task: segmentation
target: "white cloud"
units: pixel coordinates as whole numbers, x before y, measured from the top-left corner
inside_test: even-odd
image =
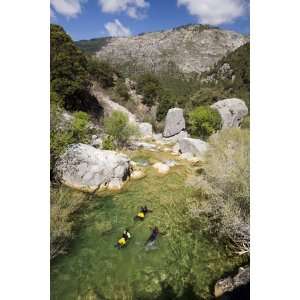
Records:
[[[127,13],[128,16],[132,18],[139,19],[145,17],[145,13],[146,9],[150,6],[149,2],[148,2],[144,0],[98,0],[100,7],[101,5],[102,12],[107,13],[118,13],[123,12]]]
[[[105,27],[110,36],[130,36],[131,34],[131,33],[130,29],[122,25],[122,23],[117,19],[115,19],[114,22],[109,22],[105,24]]]
[[[177,5],[180,6],[182,5],[186,7],[190,14],[196,16],[198,19],[199,23],[214,25],[233,22],[235,19],[244,15],[246,11],[246,0],[177,0]]]
[[[50,0],[52,6],[58,13],[67,17],[75,17],[81,13],[82,9],[82,4],[88,1],[86,0]]]
[[[51,21],[55,20],[56,17],[54,12],[52,8],[50,8],[50,19]]]

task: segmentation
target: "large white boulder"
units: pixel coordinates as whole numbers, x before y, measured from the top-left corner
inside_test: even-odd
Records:
[[[217,110],[221,116],[222,120],[222,128],[224,128],[239,127],[243,119],[248,113],[248,109],[244,101],[240,99],[234,98],[229,99],[221,100],[210,106],[213,108]]]
[[[186,138],[179,140],[179,149],[181,153],[186,154],[184,153],[189,153],[202,159],[204,156],[208,148],[208,143],[205,142],[199,139],[189,138]]]
[[[165,127],[163,133],[163,137],[170,137],[175,135],[185,129],[185,121],[183,113],[183,109],[179,108],[171,108],[173,109],[169,109],[166,118],[165,123]]]
[[[55,169],[57,178],[64,184],[70,187],[89,192],[93,192],[107,188],[110,189],[120,189],[130,173],[130,161],[128,157],[122,154],[119,154],[113,151],[104,150],[100,150],[85,144],[72,144],[66,151],[57,162]]]
[[[153,132],[152,124],[145,122],[141,122],[143,123],[138,123],[138,127],[141,135],[143,139],[144,138],[152,138]]]

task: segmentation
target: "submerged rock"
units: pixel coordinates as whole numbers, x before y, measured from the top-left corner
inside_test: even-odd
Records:
[[[100,150],[85,144],[72,144],[57,162],[55,168],[55,172],[58,179],[64,184],[70,187],[84,191],[93,192],[106,188],[114,190],[120,189],[123,185],[130,173],[130,161],[128,157],[113,151],[105,150]]]
[[[221,116],[222,120],[222,128],[224,128],[239,127],[243,119],[248,113],[248,109],[244,101],[240,99],[234,98],[229,99],[221,100],[210,106],[213,108],[217,110]]]
[[[130,144],[129,148],[134,150],[143,148],[147,150],[155,149],[156,147],[156,145],[155,144],[139,141],[134,140],[130,142]]]
[[[185,129],[185,120],[183,114],[183,109],[179,108],[171,108],[173,109],[169,109],[169,110],[166,117],[165,126],[163,134],[163,137],[170,137],[175,135],[179,133],[183,130]]]
[[[168,165],[160,162],[158,162],[154,164],[153,167],[161,174],[165,174],[169,172],[170,168]]]
[[[170,167],[172,167],[176,165],[176,161],[174,160],[167,160],[163,162],[165,164]]]
[[[146,174],[141,170],[135,170],[131,173],[130,178],[135,179],[140,179],[146,176]]]

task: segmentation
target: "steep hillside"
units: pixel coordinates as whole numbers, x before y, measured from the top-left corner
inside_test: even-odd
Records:
[[[178,71],[185,73],[201,73],[207,70],[228,53],[233,51],[248,41],[248,37],[235,32],[222,30],[201,25],[189,25],[165,31],[148,33],[132,37],[123,37],[113,38],[103,41],[100,46],[100,50],[96,52],[96,56],[102,60],[106,60],[115,65],[122,66],[123,70],[130,74],[148,71],[155,72],[164,72],[173,73]],[[82,41],[78,45],[82,47]]]
[[[83,51],[87,53],[92,54],[98,51],[105,45],[106,45],[111,38],[112,37],[106,37],[102,38],[96,38],[88,40],[84,40],[76,41],[75,44]]]

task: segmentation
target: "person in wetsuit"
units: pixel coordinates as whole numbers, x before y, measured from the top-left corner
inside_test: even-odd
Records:
[[[149,208],[145,205],[144,207],[141,207],[140,211],[134,218],[134,220],[144,220],[146,214],[150,212],[152,212],[152,210],[148,209]]]
[[[146,244],[152,242],[154,242],[157,238],[159,233],[160,233],[157,226],[155,226],[152,230],[151,234],[150,236],[146,242]]]
[[[131,237],[131,235],[128,229],[126,228],[122,235],[122,236],[118,241],[115,246],[115,247],[119,249],[125,246],[127,242]]]

